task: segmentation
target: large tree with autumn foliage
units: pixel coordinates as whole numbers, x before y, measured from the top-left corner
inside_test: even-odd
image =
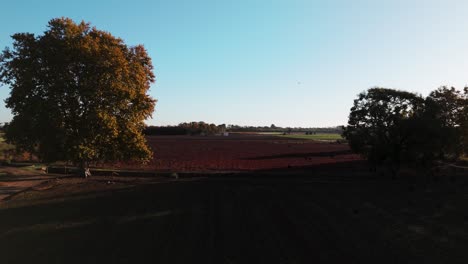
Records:
[[[148,147],[142,132],[144,121],[152,115],[156,101],[147,94],[151,84],[155,79],[151,60],[143,46],[128,46],[122,40],[105,31],[99,30],[85,22],[77,23],[67,18],[59,18],[49,21],[47,30],[40,36],[28,33],[18,33],[13,35],[13,47],[5,49],[0,56],[0,81],[11,88],[10,96],[6,100],[6,106],[11,109],[14,116],[6,131],[6,137],[8,141],[15,144],[19,149],[33,153],[46,162],[60,161],[71,161],[84,168],[93,161],[139,160],[144,162],[151,158],[152,152]]]

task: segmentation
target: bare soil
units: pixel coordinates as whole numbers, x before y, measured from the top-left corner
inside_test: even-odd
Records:
[[[322,142],[298,139],[292,139],[281,137],[250,134],[233,134],[227,137],[217,136],[153,136],[147,137],[148,142],[154,152],[154,159],[145,166],[134,164],[117,164],[116,168],[123,168],[168,171],[243,171],[266,170],[285,168],[293,168],[360,160],[359,156],[351,153],[347,144],[341,144],[333,142]]]
[[[393,181],[375,178],[318,176],[323,169],[317,169],[315,173],[303,173],[294,177],[257,177],[253,174],[224,177],[217,176],[185,179],[149,178],[99,177],[88,179],[67,178],[49,181],[11,198],[0,205],[0,250],[2,262],[9,263],[466,263],[468,259],[468,184],[460,174],[456,182],[446,181],[409,183],[403,179]],[[335,170],[338,174],[347,172],[343,166],[343,171]]]
[[[395,179],[370,172],[365,163],[350,152],[346,145],[279,139],[272,137],[239,136],[238,138],[182,137],[155,137],[150,139],[157,156],[145,169],[188,171],[198,171],[194,177],[96,177],[85,179],[69,177],[43,179],[44,175],[20,175],[13,172],[0,176],[12,183],[39,177],[35,185],[11,196],[0,203],[0,258],[2,263],[390,263],[468,263],[468,177],[465,170],[447,170],[430,178],[405,172]],[[243,171],[234,173],[200,173],[208,170],[214,172],[232,170]],[[136,168],[136,164],[119,164],[123,167]]]
[[[11,196],[29,189],[55,178],[59,176],[53,175],[46,175],[40,171],[22,168],[12,167],[8,167],[0,166],[0,201],[6,199],[7,199]]]

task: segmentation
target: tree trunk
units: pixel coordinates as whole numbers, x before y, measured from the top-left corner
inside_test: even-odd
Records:
[[[91,176],[90,170],[89,167],[89,163],[87,162],[82,161],[80,164],[78,171],[78,175],[84,178],[87,178]]]

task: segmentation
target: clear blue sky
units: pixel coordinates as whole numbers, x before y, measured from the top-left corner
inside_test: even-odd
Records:
[[[403,89],[427,95],[430,91],[442,85],[451,85],[461,88],[468,84],[468,1],[436,1],[432,0],[410,1],[375,1],[251,0],[224,1],[212,0],[180,1],[134,0],[130,1],[112,0],[73,1],[55,0],[17,0],[1,2],[0,31],[0,48],[11,45],[10,35],[16,32],[42,33],[50,19],[63,16],[79,21],[84,20],[123,39],[130,45],[143,44],[152,58],[157,79],[151,90],[151,95],[159,100],[150,124],[165,125],[188,121],[202,121],[243,125],[326,126],[345,124],[353,100],[359,92],[374,86]],[[10,111],[0,104],[0,123],[11,120]],[[0,87],[0,99],[5,99],[9,92],[8,87]]]

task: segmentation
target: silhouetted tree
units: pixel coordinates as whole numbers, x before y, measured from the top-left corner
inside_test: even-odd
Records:
[[[361,154],[374,164],[388,164],[394,174],[399,169],[400,163],[404,157],[407,158],[412,152],[413,145],[411,143],[414,131],[414,120],[419,118],[424,105],[424,100],[421,96],[408,92],[390,89],[380,88],[372,88],[365,92],[362,92],[355,101],[349,116],[348,126],[344,128],[343,135],[348,141],[352,150]]]
[[[425,102],[425,122],[431,125],[426,127],[421,136],[426,137],[431,136],[427,139],[427,143],[431,145],[436,157],[442,159],[448,158],[450,159],[457,158],[463,151],[463,145],[461,141],[463,130],[464,109],[465,101],[464,94],[452,87],[440,87],[440,88],[430,93]]]
[[[468,147],[468,88],[464,88],[464,92],[459,91],[454,88],[440,87],[424,99],[416,94],[389,89],[377,88],[370,89],[366,92],[361,93],[354,103],[349,117],[348,126],[344,128],[343,135],[349,142],[352,149],[366,157],[374,164],[389,162],[397,170],[401,161],[417,161],[427,166],[434,160],[456,159],[463,153],[467,153]]]
[[[468,87],[464,88],[463,98],[461,101],[462,106],[463,104],[463,109],[461,113],[460,123],[461,135],[461,142],[463,145],[463,151],[466,156],[468,153]]]

